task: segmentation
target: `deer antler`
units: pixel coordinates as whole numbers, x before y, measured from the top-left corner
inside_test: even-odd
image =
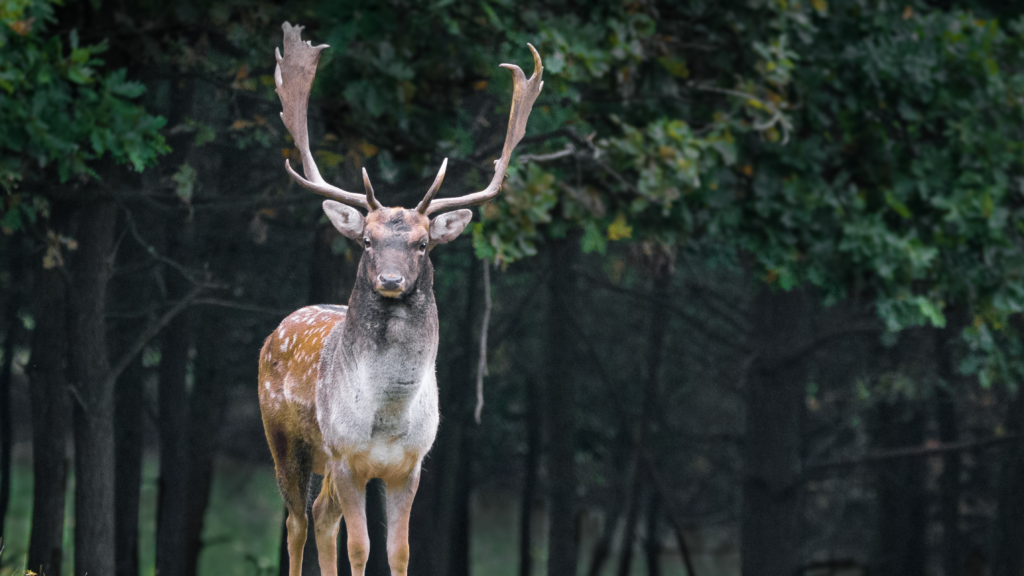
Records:
[[[439,187],[445,171],[446,159],[433,185],[416,209],[421,213],[428,214],[482,204],[498,196],[512,152],[525,133],[526,124],[533,105],[542,89],[543,67],[541,57],[532,45],[528,44],[533,56],[535,68],[532,76],[528,80],[521,68],[513,64],[501,64],[500,66],[511,71],[514,83],[512,104],[506,138],[500,159],[495,162],[495,173],[489,185],[485,190],[460,197],[439,199],[431,202]]]
[[[277,66],[275,72],[276,91],[282,103],[281,117],[302,157],[303,170],[306,179],[297,174],[286,159],[286,171],[299,185],[318,194],[343,203],[371,210],[381,207],[374,198],[365,169],[363,173],[366,196],[345,191],[325,182],[319,172],[309,148],[307,125],[307,115],[308,101],[320,54],[328,45],[312,46],[310,42],[301,40],[302,27],[285,22],[282,26],[284,33],[284,56],[275,48]]]

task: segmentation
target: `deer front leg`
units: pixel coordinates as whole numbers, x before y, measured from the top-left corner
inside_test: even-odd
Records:
[[[345,520],[348,536],[347,547],[352,576],[363,576],[369,555],[370,543],[365,512],[366,504],[365,490],[367,479],[354,476],[347,463],[342,463],[334,467],[333,481],[339,500],[342,514]]]
[[[387,509],[388,539],[387,543],[389,564],[392,576],[406,576],[410,557],[408,540],[409,528],[409,519],[414,498],[417,491],[420,477],[420,465],[418,464],[405,481],[387,485],[386,495]]]
[[[342,509],[333,478],[326,476],[320,493],[313,506],[313,515],[320,570],[321,576],[337,576],[337,540],[342,514]]]

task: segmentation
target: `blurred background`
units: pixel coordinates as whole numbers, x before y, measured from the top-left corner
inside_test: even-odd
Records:
[[[1024,575],[1024,346],[1024,5],[992,0],[587,0],[374,0],[263,2],[244,0],[0,0],[0,575],[279,575],[284,512],[256,404],[257,355],[263,340],[287,314],[310,303],[346,303],[362,249],[331,228],[315,195],[292,184],[282,164],[299,158],[278,116],[273,57],[284,21],[305,25],[304,38],[326,44],[309,108],[312,149],[327,181],[356,192],[365,166],[384,205],[413,207],[448,157],[443,197],[484,188],[505,136],[512,88],[504,61],[532,70],[528,41],[544,56],[545,83],[499,199],[478,209],[465,236],[432,252],[441,328],[437,367],[442,420],[411,517],[413,576]],[[381,485],[370,484],[371,576],[387,575]],[[305,574],[318,574],[313,538],[307,539]],[[480,375],[484,402],[480,424],[473,419]]]

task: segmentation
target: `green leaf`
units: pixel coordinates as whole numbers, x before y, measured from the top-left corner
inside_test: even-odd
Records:
[[[607,241],[597,223],[593,221],[588,221],[584,226],[584,233],[581,240],[581,248],[584,253],[589,253],[596,252],[603,255],[606,254],[607,246]]]
[[[190,203],[194,193],[194,189],[198,175],[197,171],[187,163],[183,163],[172,177],[172,181],[176,184],[176,193],[186,204]]]
[[[903,203],[894,197],[892,193],[887,191],[885,194],[886,203],[899,215],[904,218],[911,218],[912,214],[908,207]]]

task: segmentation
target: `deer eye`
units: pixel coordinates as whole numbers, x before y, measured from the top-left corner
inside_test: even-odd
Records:
[[[422,241],[419,246],[419,250],[422,252],[426,250],[427,246],[428,245],[426,241]]]
[[[365,248],[370,248],[371,244],[371,242],[369,238],[367,237],[363,239]]]

